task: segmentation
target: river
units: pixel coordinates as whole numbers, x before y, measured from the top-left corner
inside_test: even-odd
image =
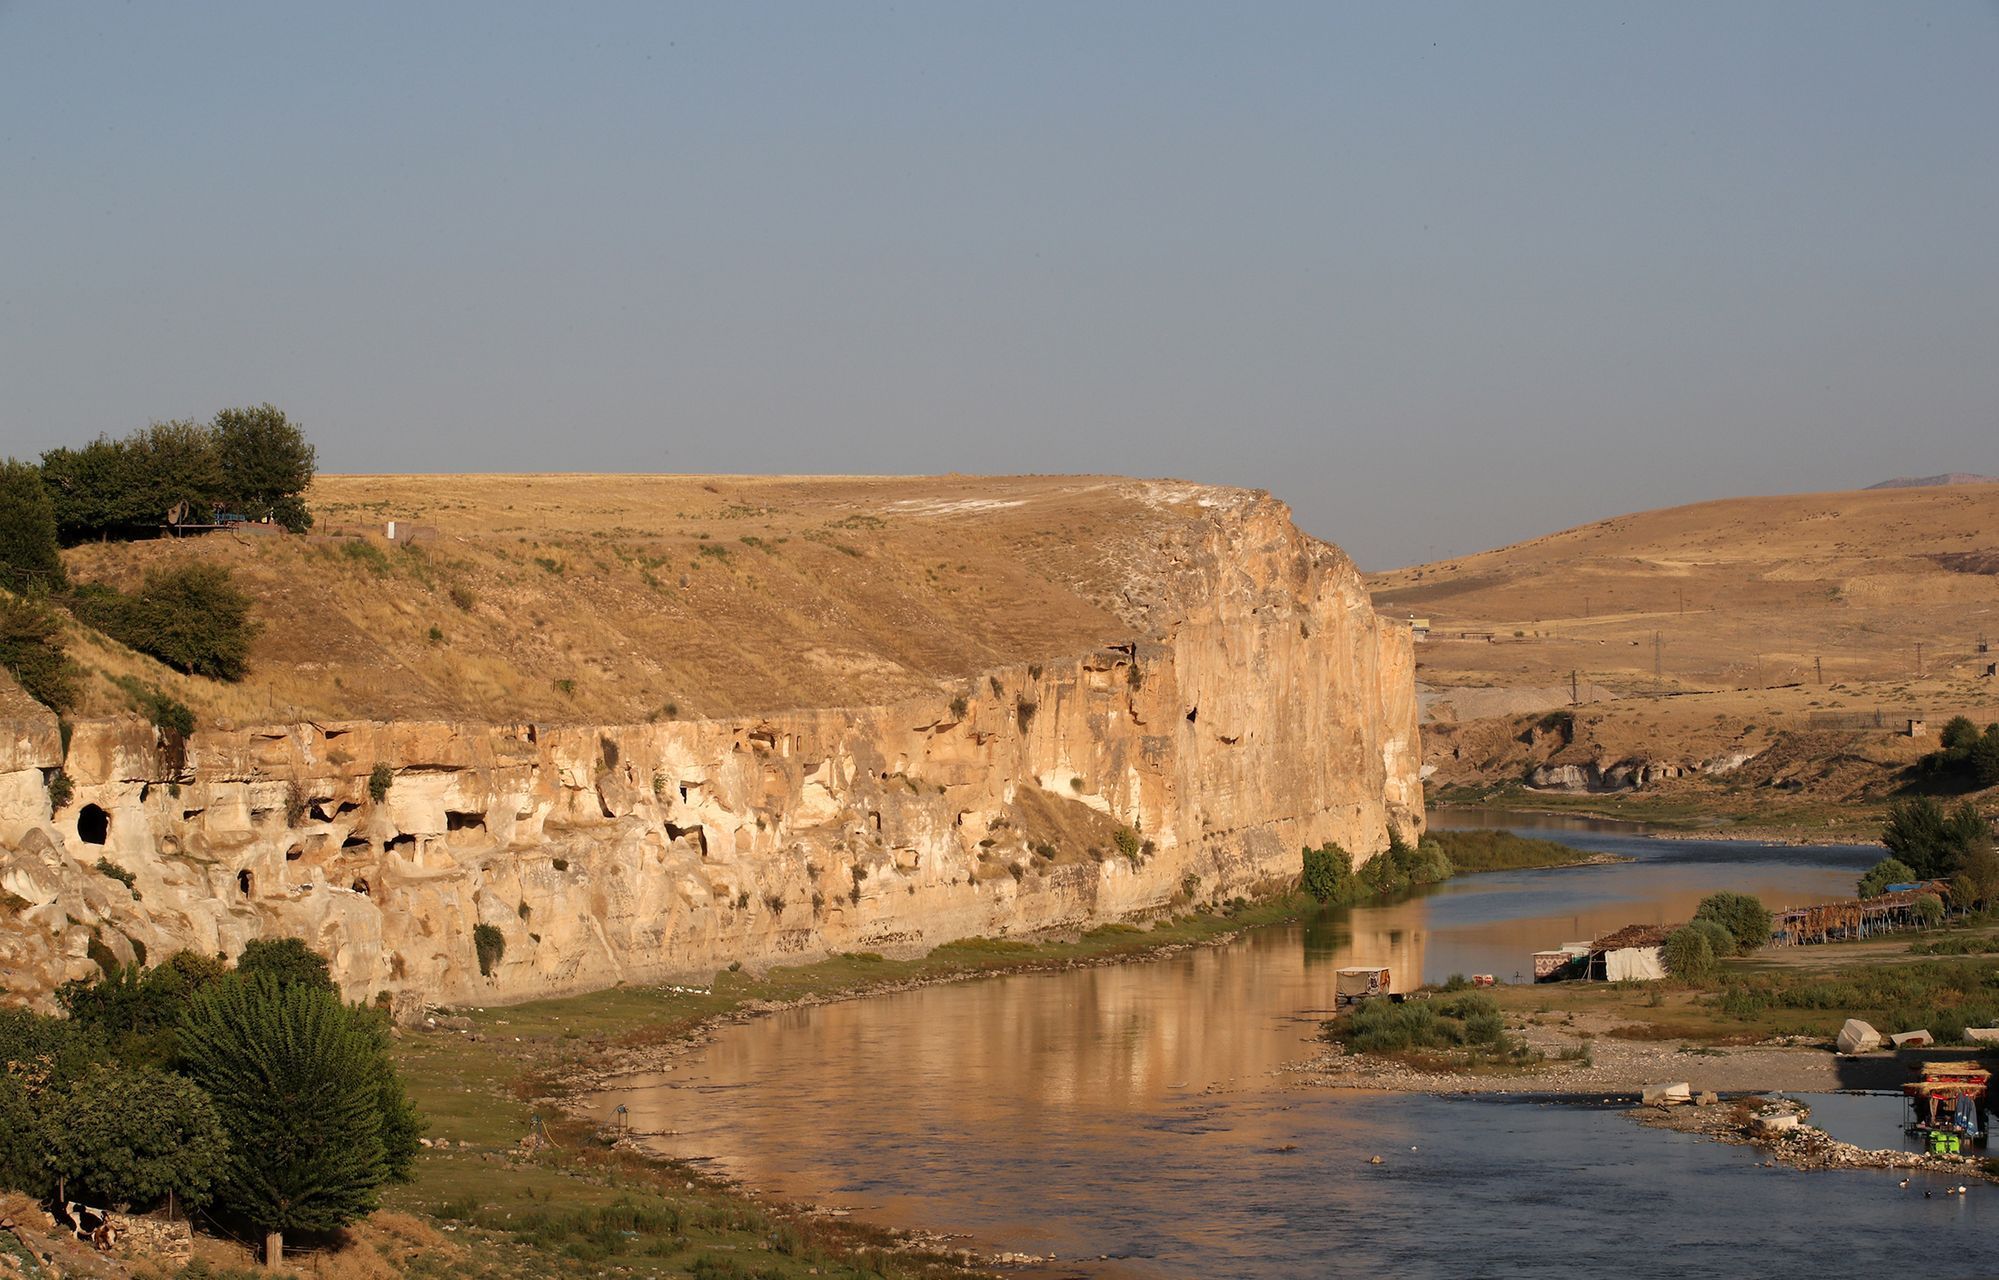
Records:
[[[1625,1276],[1733,1276],[1782,1267],[1848,1275],[1922,1259],[1928,1275],[1987,1275],[1996,1268],[1938,1245],[1946,1239],[1968,1249],[1999,1220],[1983,1193],[1925,1200],[1879,1171],[1808,1174],[1761,1166],[1757,1152],[1635,1126],[1613,1109],[1512,1099],[1470,1100],[1288,1089],[1284,1067],[1308,1055],[1337,965],[1386,963],[1401,987],[1475,971],[1513,979],[1531,951],[1636,923],[1686,919],[1699,897],[1722,887],[1756,893],[1773,906],[1842,897],[1879,850],[1657,839],[1627,826],[1561,824],[1516,830],[1633,857],[1632,863],[1466,876],[1387,905],[1328,911],[1307,922],[1252,931],[1234,943],[1121,966],[986,979],[797,1010],[731,1027],[668,1072],[633,1077],[601,1096],[663,1153],[713,1161],[721,1171],[779,1195],[848,1208],[874,1222],[962,1235],[977,1247],[1057,1258],[1026,1273],[1107,1277],[1530,1276],[1577,1270]],[[1479,816],[1440,815],[1439,825],[1477,825]]]

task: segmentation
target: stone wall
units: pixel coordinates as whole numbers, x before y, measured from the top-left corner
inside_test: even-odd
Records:
[[[1407,628],[1380,621],[1344,555],[1297,532],[1282,505],[1260,498],[1217,511],[1197,541],[1172,549],[1129,639],[1071,658],[994,670],[972,683],[890,706],[788,710],[755,717],[617,726],[432,722],[311,723],[199,730],[179,760],[138,720],[79,722],[65,752],[51,717],[22,716],[0,726],[0,978],[12,996],[42,1003],[62,980],[94,974],[102,957],[159,959],[180,946],[232,955],[253,937],[297,934],[328,955],[349,997],[489,1003],[710,974],[721,965],[929,947],[954,938],[1083,926],[1264,888],[1297,875],[1301,846],[1336,840],[1363,857],[1384,847],[1390,823],[1413,835],[1422,821],[1413,661]],[[501,931],[505,955],[482,975],[471,935],[481,923]],[[69,804],[52,814],[45,782],[61,766],[75,784]],[[373,801],[367,779],[378,762],[395,771],[388,794]]]

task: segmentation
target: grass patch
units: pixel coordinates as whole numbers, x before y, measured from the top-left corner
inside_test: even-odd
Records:
[[[1524,837],[1502,830],[1431,830],[1424,835],[1423,844],[1436,844],[1444,852],[1456,874],[1572,865],[1596,856],[1556,841]]]

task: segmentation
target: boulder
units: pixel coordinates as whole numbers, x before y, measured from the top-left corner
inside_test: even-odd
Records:
[[[1694,1098],[1689,1082],[1673,1082],[1669,1083],[1650,1084],[1643,1086],[1642,1101],[1644,1105],[1659,1106],[1668,1106],[1689,1103]]]
[[[1880,1049],[1883,1043],[1881,1034],[1869,1024],[1859,1019],[1847,1019],[1837,1036],[1837,1048],[1839,1053],[1848,1055],[1870,1052]]]
[[[1999,1043],[1999,1028],[1967,1028],[1964,1033],[1969,1040],[1981,1043]]]
[[[1934,1044],[1934,1038],[1927,1029],[1891,1034],[1890,1039],[1895,1048],[1930,1046]]]

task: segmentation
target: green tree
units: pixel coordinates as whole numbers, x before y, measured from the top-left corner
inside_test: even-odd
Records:
[[[281,1261],[283,1232],[332,1230],[374,1210],[381,1185],[407,1165],[415,1139],[413,1115],[384,1115],[385,1097],[402,1094],[386,1052],[386,1032],[377,1015],[344,1005],[333,994],[304,984],[280,985],[269,973],[227,978],[195,995],[181,1027],[181,1068],[217,1102],[232,1149],[220,1172],[218,1198],[222,1206],[266,1232],[266,1263]]]
[[[250,408],[226,409],[217,414],[214,421],[215,440],[227,493],[243,514],[259,520],[269,516],[293,532],[305,532],[312,520],[299,498],[316,474],[316,450],[277,407],[267,403]]]
[[[51,1193],[55,1178],[47,1163],[42,1134],[41,1116],[21,1078],[8,1071],[0,1071],[0,1190],[13,1190],[41,1199]]]
[[[1707,936],[1702,930],[1688,926],[1676,930],[1668,936],[1662,948],[1662,960],[1669,973],[1687,983],[1699,985],[1712,981],[1718,970],[1718,963]]]
[[[1969,750],[1978,740],[1979,734],[1977,727],[1969,718],[1959,715],[1951,718],[1944,726],[1940,734],[1940,745],[1944,751],[1961,755]]]
[[[67,585],[60,557],[54,506],[37,466],[8,459],[0,462],[0,587],[12,592],[59,591]]]
[[[1706,919],[1696,918],[1687,927],[1701,933],[1708,940],[1712,953],[1718,960],[1736,955],[1738,951],[1736,940],[1727,928],[1714,919]]]
[[[1769,912],[1757,897],[1747,894],[1725,891],[1709,895],[1697,905],[1694,920],[1712,920],[1728,931],[1735,941],[1735,950],[1745,954],[1769,942],[1771,929]]]
[[[1922,878],[1951,877],[1972,849],[1991,843],[1991,827],[1968,800],[1947,813],[1938,801],[1929,797],[1918,797],[1891,804],[1881,841],[1893,856],[1909,866]]]
[[[144,512],[136,452],[126,443],[101,436],[80,449],[60,448],[43,453],[41,473],[53,504],[59,535],[65,546],[101,538],[130,536],[149,521],[156,526],[161,514]]]
[[[328,993],[338,993],[327,960],[294,936],[270,939],[258,939],[247,943],[236,964],[237,972],[247,978],[260,974],[268,976],[281,987],[297,985]]]
[[[224,681],[239,681],[247,672],[250,644],[261,628],[250,616],[250,600],[235,587],[228,568],[203,563],[149,572],[137,595],[127,596],[100,584],[87,584],[72,595],[71,608],[78,619],[118,641],[186,673]]]
[[[30,697],[60,714],[74,705],[78,694],[76,671],[62,647],[60,625],[48,610],[12,595],[0,595],[0,668],[4,668]]]
[[[148,1067],[115,1069],[102,1065],[81,1077],[47,1110],[42,1129],[49,1164],[59,1181],[59,1194],[105,1206],[127,1206],[142,1213],[164,1202],[176,1207],[198,1208],[208,1202],[218,1169],[224,1162],[230,1146],[211,1098],[187,1079]]]
[[[1979,787],[1999,786],[1999,722],[1988,726],[1986,730],[1968,750],[1967,760],[1974,780]]]
[[[1879,896],[1892,884],[1905,884],[1915,882],[1918,878],[1916,872],[1905,863],[1891,857],[1878,862],[1862,876],[1857,886],[1857,895],[1864,898]]]
[[[203,424],[186,421],[155,423],[122,441],[127,453],[127,476],[130,487],[122,502],[136,514],[141,523],[154,526],[166,523],[169,511],[184,503],[193,522],[206,523],[227,493],[215,432]]]
[[[1338,844],[1330,842],[1318,849],[1308,847],[1303,850],[1303,889],[1321,903],[1344,903],[1351,898],[1353,877],[1351,855]]]

